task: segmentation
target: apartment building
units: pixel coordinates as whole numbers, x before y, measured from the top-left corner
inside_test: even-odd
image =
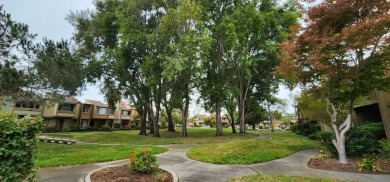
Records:
[[[54,128],[57,131],[64,131],[72,127],[79,127],[84,128],[88,127],[99,128],[104,125],[112,127],[114,122],[122,123],[120,125],[129,125],[132,117],[135,113],[135,106],[130,106],[123,102],[117,103],[114,110],[112,109],[106,104],[99,101],[87,100],[83,103],[72,97],[67,97],[61,102],[52,103],[48,102],[42,105],[24,101],[22,102],[11,102],[0,98],[0,110],[8,112],[15,113],[20,118],[28,115],[33,116],[40,116],[44,119],[44,123],[46,127]]]

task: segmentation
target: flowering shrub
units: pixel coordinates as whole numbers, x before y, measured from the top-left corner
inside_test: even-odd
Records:
[[[41,130],[42,124],[43,126],[42,118],[38,117],[36,118],[30,117],[26,117],[22,119],[18,120],[16,115],[7,113],[0,111],[0,181],[37,181],[37,174],[34,170],[34,160],[36,156],[36,151],[37,136]]]
[[[156,157],[152,154],[150,152],[148,149],[140,150],[142,149],[137,149],[135,152],[135,153],[128,154],[130,161],[130,171],[145,173],[150,173],[159,168],[159,163],[158,165]]]

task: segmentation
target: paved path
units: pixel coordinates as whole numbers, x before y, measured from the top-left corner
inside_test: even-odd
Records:
[[[247,165],[220,165],[210,164],[192,160],[186,157],[185,152],[194,145],[165,145],[164,147],[169,148],[168,152],[157,155],[160,166],[175,172],[178,176],[180,182],[219,182],[225,181],[230,178],[246,175],[259,173],[262,174],[281,174],[290,175],[309,176],[327,178],[332,178],[364,181],[383,182],[390,181],[390,175],[379,175],[363,174],[342,172],[330,171],[314,169],[307,167],[307,163],[313,155],[317,154],[317,150],[307,150],[296,153],[284,158],[259,164]],[[117,165],[128,163],[128,160],[83,165],[66,167],[44,168],[39,170],[42,181],[49,182],[55,182],[84,181],[84,177],[90,172],[96,169]]]

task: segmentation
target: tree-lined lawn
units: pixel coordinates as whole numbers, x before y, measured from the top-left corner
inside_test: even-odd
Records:
[[[191,149],[187,152],[187,156],[192,159],[208,163],[221,164],[248,164],[259,163],[277,159],[280,158],[285,157],[291,154],[302,150],[315,148],[319,148],[320,144],[316,141],[311,140],[294,134],[290,132],[279,131],[272,133],[272,139],[268,138],[254,140],[250,140],[238,142],[232,142],[217,144],[208,144],[196,146]],[[262,130],[259,134],[265,137],[269,137],[268,131]]]
[[[232,134],[230,128],[224,128],[224,137],[215,137],[215,128],[189,128],[187,129],[189,137],[187,138],[181,138],[181,128],[176,128],[176,132],[168,132],[164,129],[160,130],[161,137],[156,138],[151,135],[147,136],[142,136],[138,135],[139,131],[137,130],[128,130],[109,132],[79,132],[71,133],[75,139],[84,142],[104,144],[113,144],[136,145],[160,145],[175,144],[179,144],[220,143],[231,141],[242,140],[248,139],[256,137],[256,133],[251,133],[243,135],[237,134]]]
[[[139,148],[148,148],[152,153],[156,154],[166,152],[167,150],[166,148],[158,147],[144,147],[136,146],[114,145],[68,145],[58,144],[42,143],[38,143],[38,151],[37,158],[35,161],[35,167],[49,167],[60,166],[75,165],[91,163],[95,163],[109,161],[124,159],[128,158],[128,154],[135,150]]]

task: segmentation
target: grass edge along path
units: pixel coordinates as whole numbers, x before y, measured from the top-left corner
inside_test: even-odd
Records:
[[[207,144],[196,146],[187,151],[187,156],[191,159],[203,162],[217,164],[252,164],[265,162],[285,157],[299,151],[316,148],[320,148],[320,143],[294,134],[290,132],[275,132],[272,139],[267,138],[254,140],[250,140],[217,144]]]
[[[277,175],[276,175],[256,174],[255,175],[251,175],[234,178],[228,180],[227,182],[283,182],[287,181],[290,182],[349,182],[349,181],[333,179],[319,178],[310,177],[298,176]]]
[[[45,167],[68,166],[85,164],[111,161],[124,159],[128,158],[128,154],[137,149],[142,148],[148,148],[151,153],[155,154],[162,153],[168,151],[166,148],[150,146],[146,147],[142,146],[136,146],[114,145],[94,145],[90,144],[86,145],[67,145],[47,143],[38,143],[38,150],[37,157],[35,161],[35,167],[41,168]]]

